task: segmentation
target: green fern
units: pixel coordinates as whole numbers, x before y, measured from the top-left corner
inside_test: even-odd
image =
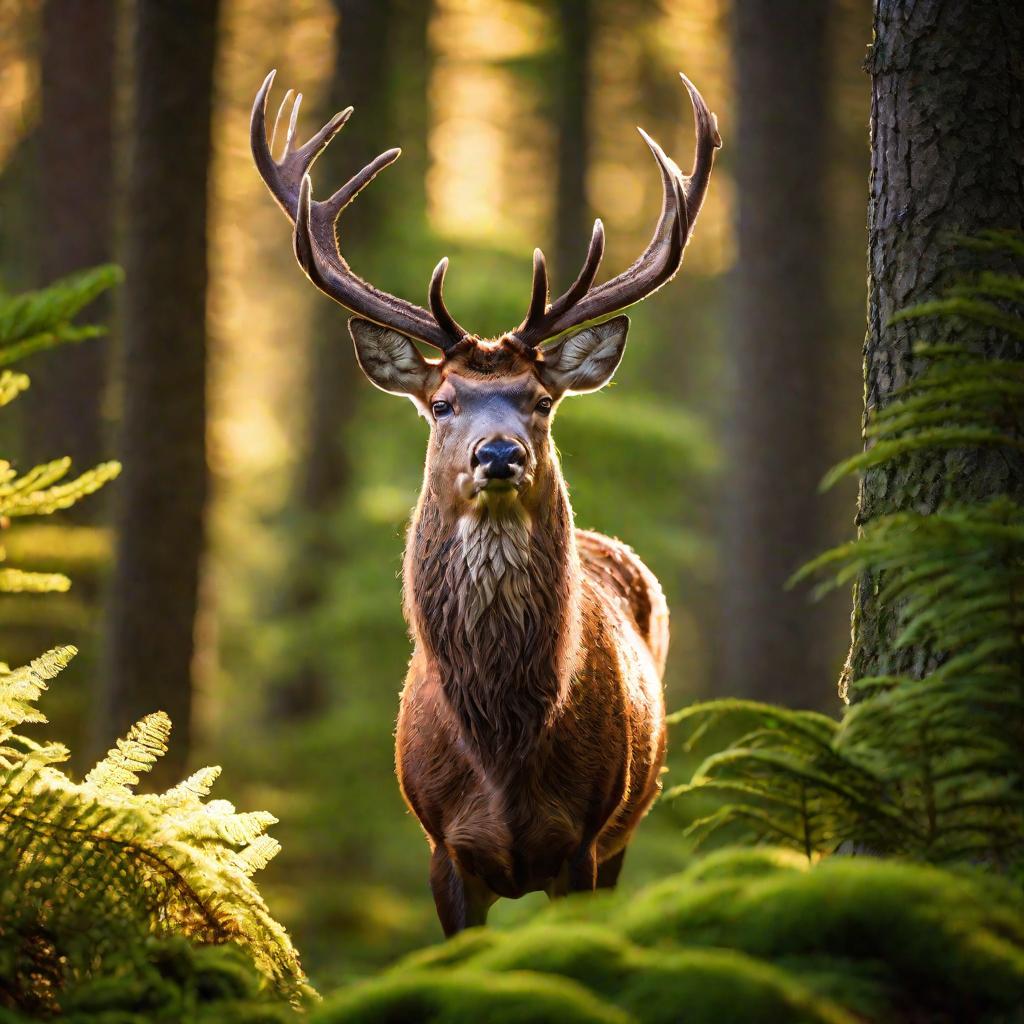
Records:
[[[115,265],[106,265],[73,274],[41,290],[10,298],[5,297],[0,306],[0,366],[8,366],[34,353],[69,342],[77,342],[105,334],[104,328],[92,325],[76,325],[71,322],[77,314],[105,291],[123,281],[123,271]]]
[[[0,366],[6,366],[28,355],[66,342],[87,339],[104,333],[101,327],[73,325],[71,320],[100,294],[123,280],[123,272],[117,266],[104,266],[74,274],[38,291],[0,301]],[[12,518],[51,514],[69,508],[117,477],[121,468],[118,462],[104,463],[69,480],[71,460],[63,458],[34,467],[19,475],[9,462],[0,459],[0,526],[7,526]],[[71,587],[68,577],[59,573],[36,573],[10,568],[0,568],[0,592],[23,593],[64,592]],[[9,404],[30,386],[29,377],[23,373],[4,369],[0,374],[0,407]],[[6,558],[0,547],[0,563]]]
[[[91,976],[101,972],[108,940],[112,957],[149,936],[184,936],[205,943],[238,944],[281,991],[296,998],[306,990],[299,960],[283,928],[272,918],[250,877],[254,870],[266,864],[279,848],[263,831],[277,820],[267,813],[237,813],[228,801],[205,799],[220,769],[207,767],[163,794],[136,795],[133,788],[166,750],[171,721],[162,712],[145,717],[77,784],[56,766],[69,757],[63,744],[40,744],[18,734],[24,724],[45,722],[35,703],[49,681],[70,661],[73,648],[54,649],[28,666],[0,676],[0,878],[0,947],[18,946],[30,967],[18,980],[18,1005],[45,1004],[52,987],[59,991],[75,980],[74,973]],[[42,991],[34,990],[39,976],[50,979]],[[84,928],[87,942],[81,947],[78,930]]]
[[[714,798],[718,810],[691,823],[690,832],[699,841],[718,834],[783,843],[812,857],[847,845],[941,861],[979,858],[1005,867],[1021,862],[1024,844],[1024,509],[1007,496],[980,504],[957,504],[951,487],[948,504],[931,515],[903,512],[870,520],[856,540],[828,552],[804,567],[795,579],[826,576],[818,591],[844,585],[868,572],[880,584],[876,600],[896,626],[895,645],[921,645],[931,653],[932,670],[922,679],[903,677],[863,678],[852,683],[859,700],[847,709],[841,721],[747,702],[715,701],[678,712],[671,720],[692,730],[691,743],[722,718],[732,718],[743,735],[699,766],[691,783],[669,791],[670,799],[700,793]],[[1024,362],[986,359],[954,345],[919,346],[915,354],[927,363],[924,371],[868,423],[868,449],[838,466],[825,480],[826,486],[845,475],[930,450],[982,446],[1007,451],[1024,449]],[[994,328],[1012,340],[1024,337],[1024,278],[983,273],[975,282],[959,284],[943,298],[901,312],[897,319],[958,318]],[[971,245],[1022,252],[1024,241],[992,234]]]
[[[309,991],[288,935],[269,913],[251,876],[278,852],[278,844],[264,832],[276,819],[264,812],[238,813],[228,801],[206,799],[221,769],[207,767],[161,795],[138,795],[133,789],[166,751],[171,723],[161,711],[145,717],[78,783],[58,767],[70,755],[64,744],[39,742],[22,734],[25,726],[46,723],[36,701],[77,652],[60,647],[13,671],[0,665],[0,950],[0,1020],[11,1010],[35,1019],[60,1013],[72,1019],[257,1021],[284,1020],[282,994],[297,1004]],[[116,267],[77,275],[33,295],[0,302],[0,365],[61,342],[94,336],[99,329],[69,323],[86,303],[121,278]],[[18,474],[7,462],[0,462],[0,526],[15,518],[46,515],[71,506],[115,477],[121,467],[108,462],[69,479],[70,460],[58,459]],[[71,583],[65,575],[0,567],[0,591],[31,593],[66,590]],[[0,372],[0,405],[9,403],[29,385],[23,373]],[[209,950],[200,946],[231,946],[238,955]]]

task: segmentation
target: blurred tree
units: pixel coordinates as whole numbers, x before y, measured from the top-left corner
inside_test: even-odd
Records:
[[[563,289],[572,281],[578,271],[591,231],[586,179],[590,154],[590,69],[593,34],[594,0],[555,0],[561,46],[555,63],[556,73],[554,104],[557,133],[554,268]]]
[[[889,322],[899,308],[935,297],[953,278],[981,267],[977,251],[956,246],[955,235],[974,235],[989,229],[1024,229],[1024,83],[1020,62],[1024,47],[1024,7],[1015,0],[875,0],[874,41],[867,64],[872,76],[871,136],[872,160],[869,204],[869,309],[864,353],[865,411],[883,407],[923,369],[911,350],[924,329],[919,322]],[[882,465],[865,471],[861,484],[857,520],[861,525],[878,516],[898,510],[935,511],[944,500],[979,501],[1001,493],[1024,499],[1024,456],[1007,457],[1007,450],[980,447]],[[889,672],[919,675],[928,670],[932,655],[922,645],[893,649],[893,618],[879,615],[876,579],[865,573],[856,586],[852,645],[842,681]],[[953,323],[954,340],[994,358],[1021,358],[1024,348],[1020,338],[1007,353],[1005,337],[970,322]]]
[[[321,605],[329,574],[342,553],[331,527],[330,512],[347,498],[354,474],[349,456],[349,428],[363,385],[346,327],[347,312],[317,296],[309,390],[310,398],[307,448],[297,485],[296,503],[303,518],[303,547],[296,562],[292,610],[304,617]],[[339,137],[320,157],[315,168],[318,194],[329,194],[396,140],[396,120],[392,92],[392,75],[405,64],[405,54],[396,52],[395,39],[400,12],[397,0],[333,0],[337,13],[335,36],[335,64],[320,122],[351,104],[356,112]],[[372,278],[375,250],[388,218],[395,217],[395,181],[389,187],[369,187],[344,213],[345,256],[361,262],[361,273]],[[310,643],[296,653],[289,676],[273,688],[271,713],[292,718],[306,716],[324,707],[328,698],[323,660]],[[403,168],[405,181],[414,191],[417,170],[422,183],[423,164],[414,159],[415,169]],[[416,45],[421,41],[406,31],[401,38]],[[413,21],[421,27],[425,46],[426,17]]]
[[[218,10],[217,0],[150,0],[135,7],[133,160],[127,206],[125,322],[122,366],[123,412],[118,450],[125,464],[117,514],[118,541],[110,599],[104,689],[97,702],[94,743],[101,749],[133,722],[156,709],[168,712],[176,725],[176,739],[156,784],[179,777],[189,749],[192,696],[192,662],[200,560],[203,550],[207,472],[205,443],[206,377],[207,201],[212,93]]]
[[[827,655],[820,608],[809,607],[805,593],[783,591],[789,575],[824,546],[824,510],[816,487],[829,463],[827,407],[829,310],[825,258],[827,250],[825,127],[829,119],[826,45],[830,3],[807,4],[797,0],[746,0],[733,6],[738,119],[735,159],[739,215],[732,354],[735,377],[731,419],[731,460],[724,477],[727,513],[723,549],[723,618],[721,635],[724,692],[804,706],[820,705]]]
[[[114,176],[113,127],[116,6],[107,0],[46,0],[42,8],[41,113],[38,134],[39,203],[37,216],[39,276],[42,281],[52,280],[75,270],[110,261],[112,250]],[[105,453],[101,410],[106,376],[107,344],[103,338],[68,350],[61,360],[43,360],[35,371],[32,429],[26,433],[32,459],[44,458],[56,451],[66,452],[79,465],[96,461]],[[108,322],[111,307],[105,298],[90,313],[93,323]],[[86,502],[84,515],[97,506]]]

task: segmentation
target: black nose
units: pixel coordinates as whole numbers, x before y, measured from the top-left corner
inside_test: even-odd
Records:
[[[518,469],[522,469],[525,463],[526,452],[523,446],[517,442],[504,439],[493,439],[482,444],[476,449],[475,457],[487,478],[499,480],[512,478]]]

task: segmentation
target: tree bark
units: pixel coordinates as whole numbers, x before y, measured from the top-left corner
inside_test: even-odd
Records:
[[[734,8],[738,121],[734,142],[738,204],[738,256],[731,344],[734,372],[729,463],[724,481],[727,512],[723,548],[723,613],[721,662],[725,692],[802,706],[821,706],[828,653],[822,608],[810,605],[805,592],[785,592],[785,582],[796,569],[824,546],[826,512],[816,488],[828,465],[829,302],[827,297],[826,130],[828,122],[827,3],[806,4],[798,0],[745,0]]]
[[[869,308],[864,354],[865,416],[882,407],[921,370],[911,347],[919,339],[953,332],[955,340],[989,356],[1023,358],[1020,344],[1006,352],[1006,337],[962,324],[888,323],[894,312],[935,296],[953,280],[978,267],[978,254],[957,248],[955,235],[972,235],[987,229],[1024,230],[1024,8],[1014,0],[875,0],[874,39],[867,65],[872,77],[871,142],[872,159],[869,204]],[[979,501],[1002,493],[1024,500],[1024,459],[979,448],[913,458],[867,471],[861,483],[857,520],[862,525],[877,516],[901,510],[935,511],[950,494],[950,481],[954,481],[957,501]],[[930,668],[930,653],[919,645],[894,650],[892,624],[880,614],[875,598],[877,580],[865,576],[856,585],[851,652],[839,686],[844,695],[849,681],[863,676],[895,672],[921,675]]]
[[[346,326],[348,315],[337,305],[317,296],[309,391],[311,400],[306,457],[301,468],[296,497],[305,522],[303,550],[299,553],[290,610],[305,617],[322,602],[325,578],[342,556],[332,536],[330,517],[347,497],[354,471],[349,458],[349,429],[363,384]],[[356,112],[334,143],[320,157],[315,168],[319,194],[329,194],[386,148],[395,145],[391,71],[400,61],[388,48],[395,20],[395,0],[333,0],[337,11],[334,68],[321,121],[351,104]],[[352,259],[365,277],[372,277],[373,248],[388,214],[396,205],[393,193],[396,171],[390,168],[384,180],[370,185],[344,213],[340,226],[346,257]],[[299,655],[290,674],[272,688],[271,713],[293,719],[306,718],[329,703],[328,682],[315,651]]]
[[[107,0],[47,0],[42,10],[41,113],[38,143],[39,205],[39,281],[42,285],[74,271],[112,260],[112,200],[114,189],[113,121],[116,6]],[[32,369],[33,427],[28,437],[30,458],[37,462],[68,454],[82,469],[106,456],[102,412],[108,350],[105,337],[67,348],[57,358],[45,354]],[[105,297],[90,307],[89,322],[104,325],[110,318],[110,303]],[[76,507],[76,515],[88,515],[97,505],[87,502]]]
[[[556,8],[561,44],[556,62],[556,80],[554,84],[555,122],[557,133],[554,268],[563,289],[573,280],[582,262],[591,233],[586,179],[590,153],[590,69],[592,50],[594,13],[592,0],[557,0]]]
[[[116,564],[111,585],[104,688],[98,703],[97,743],[104,746],[140,716],[160,708],[169,713],[176,728],[171,753],[156,773],[160,782],[181,775],[191,738],[193,636],[200,564],[204,546],[204,508],[207,490],[206,423],[207,186],[211,151],[210,129],[218,5],[214,0],[149,0],[136,6],[134,152],[128,196],[124,340],[121,370],[124,400],[119,446],[125,470],[118,484]]]

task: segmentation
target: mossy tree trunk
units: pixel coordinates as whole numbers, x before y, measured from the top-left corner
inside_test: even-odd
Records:
[[[869,309],[864,355],[865,415],[884,406],[921,368],[911,349],[919,339],[936,340],[937,330],[952,331],[955,339],[991,356],[1023,357],[1021,346],[1007,353],[1005,338],[964,324],[888,323],[899,309],[935,296],[954,279],[979,268],[978,255],[956,247],[955,235],[973,235],[988,229],[1024,230],[1024,6],[1015,0],[875,0],[873,43],[867,65],[872,77],[871,137],[872,159],[869,205]],[[982,448],[910,459],[867,471],[860,487],[858,524],[903,509],[929,513],[948,500],[975,501],[1006,493],[1024,501],[1024,459]],[[892,623],[881,614],[875,597],[879,580],[868,577],[859,580],[855,594],[851,651],[840,685],[843,692],[852,678],[894,672],[922,675],[931,665],[930,651],[918,646],[894,649]]]
[[[152,710],[165,709],[176,727],[169,756],[160,762],[158,784],[180,774],[191,741],[192,669],[200,561],[204,547],[204,508],[207,490],[206,426],[207,199],[213,78],[218,12],[217,0],[149,0],[135,7],[133,160],[128,195],[122,364],[123,410],[118,451],[125,465],[118,487],[116,563],[111,587],[105,672],[95,732],[97,746],[108,745],[126,726]]]
[[[106,0],[47,0],[42,9],[41,44],[41,113],[38,143],[39,204],[38,209],[40,284],[44,284],[74,271],[112,260],[114,173],[113,121],[116,5]],[[67,349],[56,360],[47,353],[32,366],[32,428],[27,437],[33,462],[69,454],[82,469],[108,455],[103,436],[102,405],[106,381],[107,343],[103,338]],[[106,297],[89,310],[89,323],[105,324],[110,318],[110,304]],[[95,514],[96,502],[85,502],[69,514],[78,517]]]
[[[734,8],[738,126],[732,131],[739,209],[734,315],[731,331],[732,393],[729,418],[730,460],[724,477],[723,606],[721,662],[725,692],[801,706],[821,706],[829,656],[821,607],[810,606],[805,592],[784,590],[789,575],[824,546],[826,510],[817,494],[817,484],[828,466],[829,302],[827,296],[826,142],[828,119],[827,3],[804,4],[798,0],[745,0]]]

